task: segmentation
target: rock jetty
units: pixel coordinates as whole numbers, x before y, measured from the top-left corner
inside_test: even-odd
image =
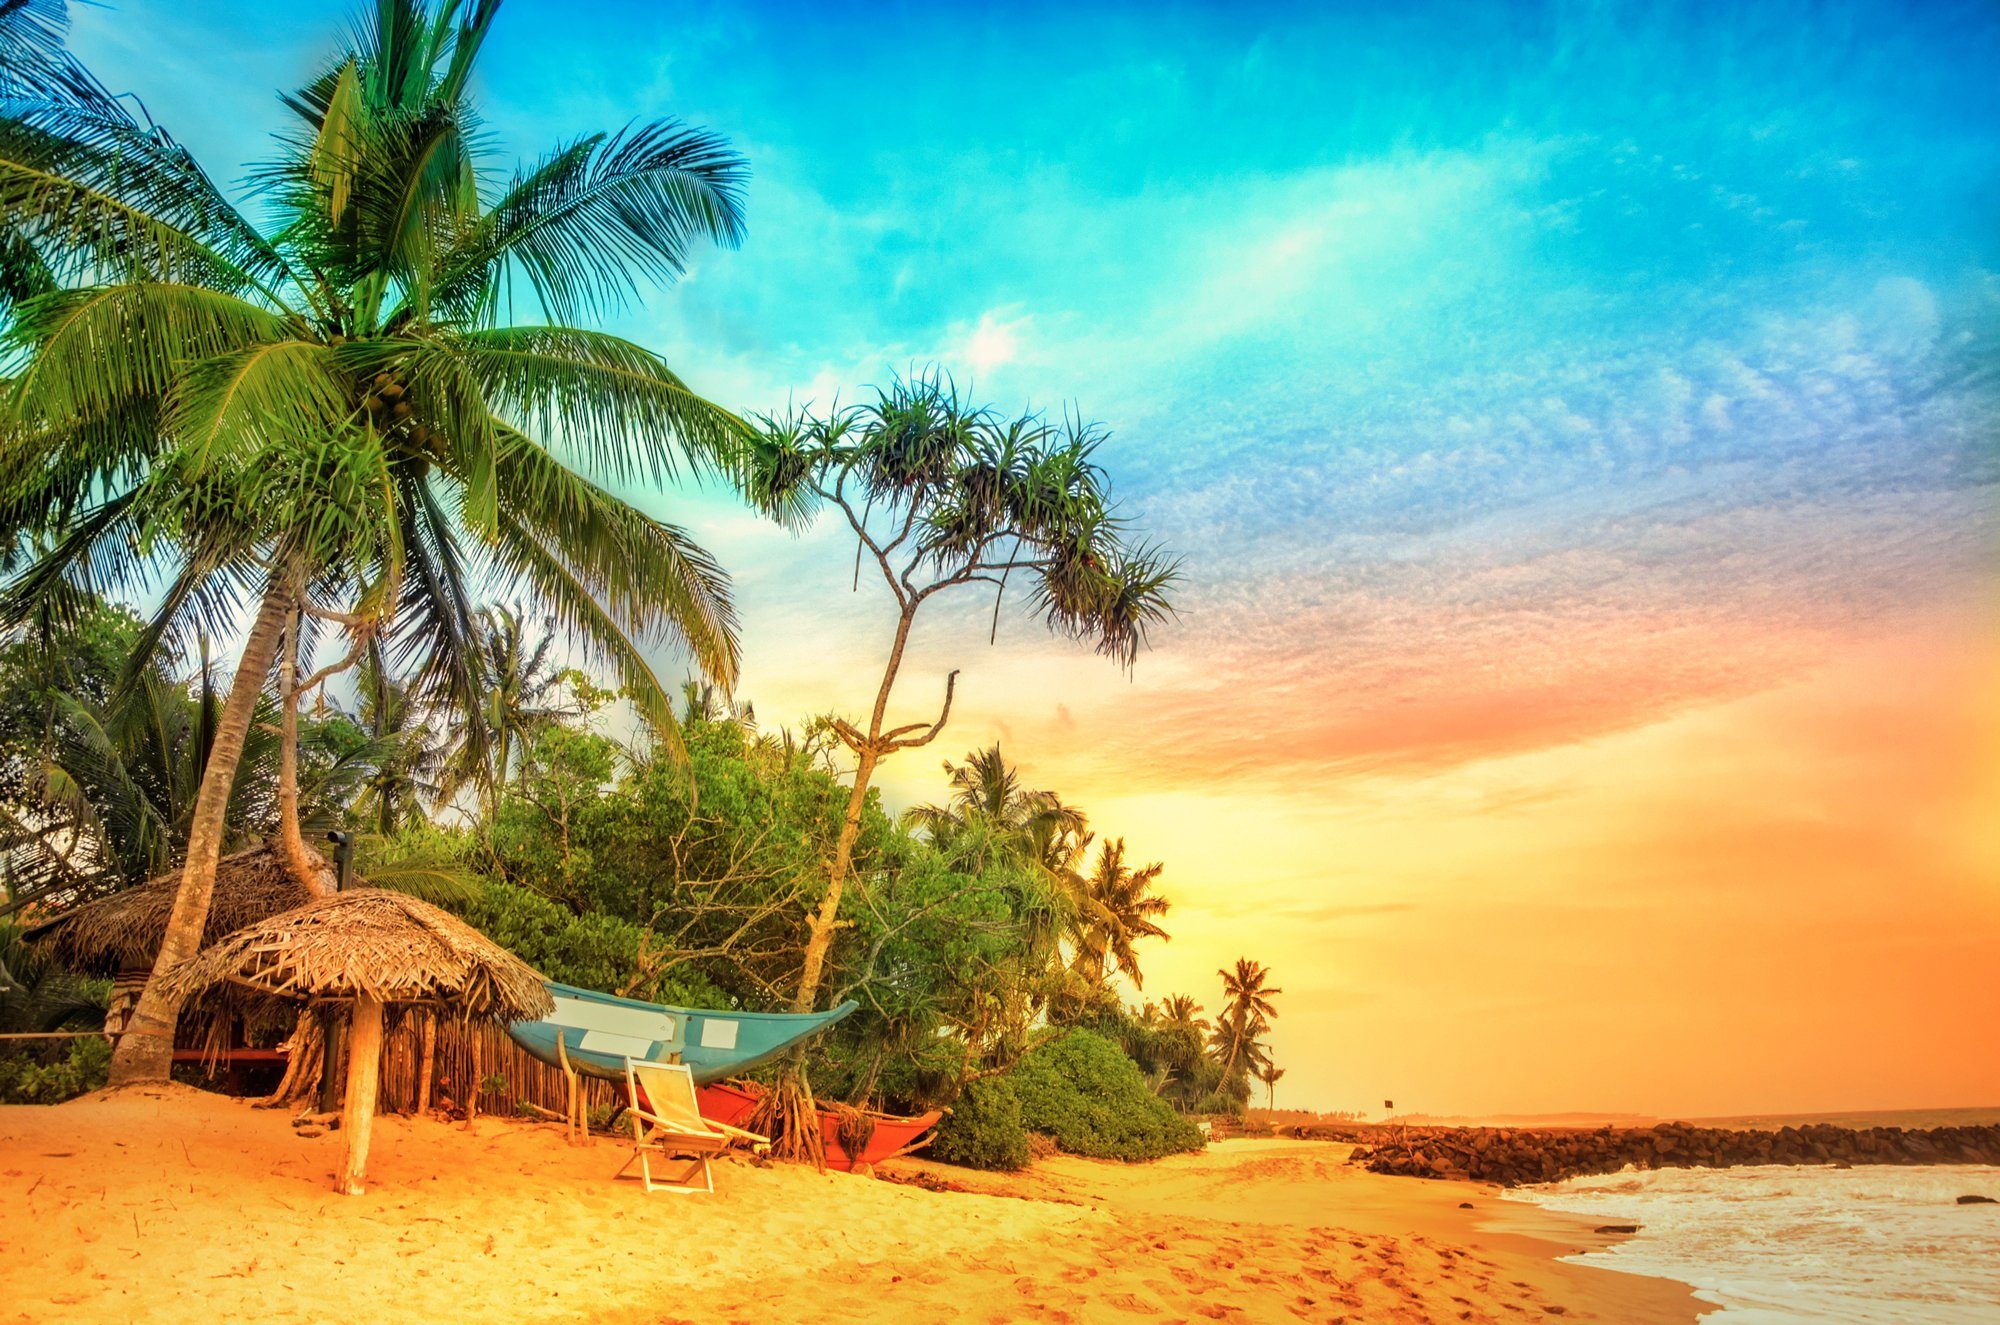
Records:
[[[1293,1136],[1354,1143],[1352,1161],[1378,1173],[1487,1182],[1510,1187],[1633,1168],[1714,1168],[1753,1165],[2000,1165],[2000,1125],[1906,1129],[1894,1127],[1850,1128],[1819,1124],[1764,1130],[1709,1128],[1676,1122],[1641,1128],[1607,1126],[1594,1129],[1495,1127],[1408,1127],[1360,1124],[1313,1125],[1288,1129]]]

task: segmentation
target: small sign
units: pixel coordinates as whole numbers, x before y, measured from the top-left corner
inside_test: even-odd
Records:
[[[1385,1100],[1383,1106],[1385,1110],[1393,1110],[1395,1106],[1393,1100]]]

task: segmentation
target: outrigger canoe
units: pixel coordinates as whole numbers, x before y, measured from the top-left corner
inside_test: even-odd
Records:
[[[513,1022],[507,1029],[511,1038],[535,1059],[559,1067],[563,1055],[579,1073],[624,1083],[626,1058],[688,1064],[698,1085],[719,1081],[767,1063],[789,1047],[844,1018],[859,1005],[852,999],[829,1011],[806,1014],[742,1013],[653,1004],[546,981],[556,1009],[542,1020]]]
[[[865,1110],[870,1124],[867,1143],[861,1155],[850,1155],[842,1141],[843,1111],[823,1104],[820,1109],[822,1146],[827,1169],[849,1172],[857,1161],[873,1165],[916,1148],[916,1142],[942,1119],[942,1111],[933,1110],[917,1116],[898,1116]],[[732,1126],[748,1127],[762,1095],[754,1084],[714,1083],[702,1086],[698,1092],[698,1106],[703,1117]]]

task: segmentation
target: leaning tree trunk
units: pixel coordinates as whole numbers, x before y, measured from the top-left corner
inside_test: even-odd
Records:
[[[379,1074],[383,1036],[384,1008],[379,1000],[359,996],[354,1003],[349,1038],[349,1057],[342,1126],[346,1142],[345,1162],[337,1188],[346,1195],[361,1195],[379,1087]]]
[[[247,736],[283,630],[291,595],[277,583],[268,586],[243,650],[206,762],[191,822],[187,852],[172,912],[146,988],[113,1052],[108,1083],[117,1086],[167,1081],[180,1005],[160,994],[158,977],[199,950],[206,924],[225,832],[227,810]]]
[[[873,773],[885,749],[896,748],[883,742],[883,726],[887,708],[913,624],[917,603],[903,609],[864,740],[856,732],[844,737],[857,753],[857,768],[829,872],[828,887],[808,921],[808,938],[792,1010],[801,1014],[814,1010],[838,923],[839,909],[861,827]],[[756,1116],[756,1127],[772,1138],[772,1152],[782,1158],[808,1161],[823,1168],[824,1155],[819,1113],[805,1072],[804,1047],[792,1049],[773,1089],[765,1097]],[[944,725],[942,716],[930,735]]]
[[[810,918],[808,942],[804,955],[799,985],[793,1001],[793,1012],[803,1014],[813,1011],[825,965],[837,927],[838,912],[864,814],[867,795],[879,757],[870,748],[860,754],[853,786],[829,873],[829,883],[820,903]]]
[[[314,896],[329,896],[338,890],[337,877],[324,857],[305,843],[300,820],[299,755],[300,644],[302,615],[295,605],[287,613],[283,651],[279,661],[279,685],[281,709],[281,728],[278,791],[280,853],[291,874]]]

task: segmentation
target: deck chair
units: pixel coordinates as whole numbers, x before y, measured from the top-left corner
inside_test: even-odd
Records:
[[[625,1177],[636,1163],[646,1191],[714,1192],[710,1157],[726,1149],[737,1138],[768,1146],[766,1138],[704,1119],[699,1112],[691,1070],[687,1066],[626,1058],[629,1111],[634,1133],[634,1152],[614,1177]],[[654,1157],[686,1164],[678,1176],[655,1178],[650,1165]]]

